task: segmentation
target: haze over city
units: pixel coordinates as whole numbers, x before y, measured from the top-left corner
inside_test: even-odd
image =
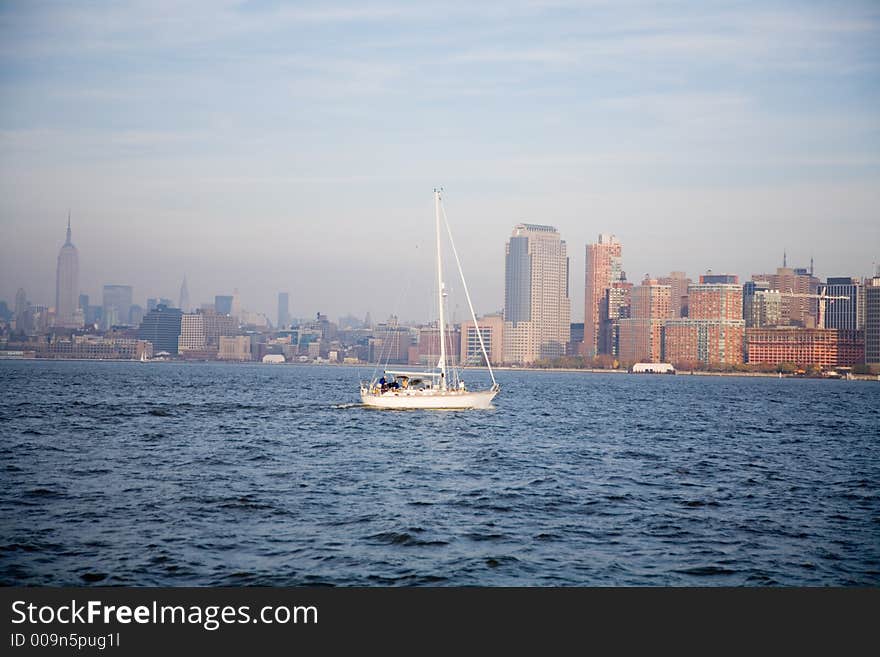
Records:
[[[568,244],[573,321],[583,317],[584,245],[601,233],[615,233],[623,244],[623,266],[631,282],[681,269],[695,277],[708,269],[748,276],[780,267],[784,250],[790,266],[807,267],[813,257],[818,277],[873,274],[880,237],[880,75],[880,11],[871,3],[677,3],[660,7],[643,3],[540,3],[303,4],[266,2],[76,5],[27,2],[0,6],[0,293],[8,303],[23,286],[32,302],[53,304],[56,262],[70,210],[80,261],[80,291],[97,298],[106,283],[133,285],[136,303],[159,295],[176,299],[185,274],[194,305],[239,288],[243,306],[274,318],[278,291],[289,291],[293,316],[398,313],[408,319],[427,320],[422,287],[430,285],[432,187],[444,185],[449,216],[478,312],[492,312],[504,304],[504,244],[519,221],[554,225]],[[406,277],[417,292],[400,302]]]

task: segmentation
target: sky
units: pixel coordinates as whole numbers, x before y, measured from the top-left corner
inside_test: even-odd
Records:
[[[787,251],[789,266],[808,266],[812,256],[818,276],[870,275],[880,260],[880,6],[875,2],[575,2],[557,1],[352,3],[247,1],[23,2],[0,1],[0,298],[11,304],[20,286],[34,303],[54,304],[55,266],[70,211],[80,261],[80,288],[97,301],[103,284],[131,284],[136,304],[160,295],[176,300],[185,274],[194,304],[239,289],[243,308],[275,317],[278,291],[288,291],[294,317],[353,314],[429,321],[431,316],[433,187],[444,186],[446,208],[477,313],[496,311],[503,305],[504,244],[519,221],[557,226],[571,258],[572,322],[583,319],[584,246],[605,231],[622,241],[624,269],[632,282],[682,269],[694,278],[708,270],[742,276],[776,270]]]

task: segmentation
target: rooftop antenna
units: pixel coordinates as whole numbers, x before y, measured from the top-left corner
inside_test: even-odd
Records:
[[[810,276],[813,277],[814,273],[814,265],[813,258],[811,255],[810,264]]]
[[[68,221],[66,237],[66,245],[72,244],[71,243],[71,213],[69,208],[68,213]]]
[[[784,249],[783,258],[783,268],[786,268],[787,266],[787,254],[785,250]]]

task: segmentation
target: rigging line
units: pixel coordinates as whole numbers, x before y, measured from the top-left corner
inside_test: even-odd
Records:
[[[386,329],[378,357],[373,372],[372,381],[379,379],[377,375],[380,368],[386,370],[390,361],[392,341],[389,337],[391,328],[386,322]],[[405,276],[406,282],[403,290],[399,293],[394,305],[392,307],[392,316],[397,318],[397,325],[393,334],[397,336],[398,350],[399,352],[399,332],[400,326],[399,311],[404,299],[408,295],[413,279],[409,276]],[[382,366],[383,357],[386,360]],[[416,250],[420,246],[416,244]]]
[[[458,254],[454,242],[444,205],[441,202],[440,206],[449,239],[459,272],[465,294],[481,348],[484,357],[494,386],[497,386],[497,382],[486,350],[481,330],[477,321],[474,309],[471,300],[468,288],[463,272]]]

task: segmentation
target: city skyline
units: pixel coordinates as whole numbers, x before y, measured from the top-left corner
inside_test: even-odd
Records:
[[[827,277],[824,284],[815,276],[813,260],[808,268],[777,267],[774,273],[755,274],[741,285],[738,274],[708,271],[695,282],[682,271],[671,271],[668,277],[645,277],[636,285],[624,277],[623,245],[612,235],[600,234],[596,243],[585,245],[585,307],[591,310],[584,323],[571,322],[570,261],[567,244],[553,225],[516,224],[505,246],[505,287],[502,313],[481,313],[480,324],[497,362],[528,365],[535,363],[624,367],[639,363],[661,363],[684,370],[698,367],[789,367],[792,362],[806,367],[875,366],[877,309],[872,290],[880,284],[880,271],[874,278]],[[290,326],[289,292],[278,292],[277,322],[243,307],[239,288],[191,308],[186,275],[181,284],[178,309],[173,309],[171,298],[149,297],[144,307],[136,303],[131,285],[104,284],[100,306],[91,303],[89,294],[76,294],[78,255],[68,217],[66,239],[57,256],[55,307],[32,303],[23,288],[17,289],[12,326],[7,302],[2,303],[4,345],[20,357],[38,353],[43,357],[124,357],[148,360],[154,356],[243,361],[279,356],[353,363],[375,360],[381,351],[390,361],[427,364],[437,361],[437,326],[430,315],[427,322],[407,322],[394,315],[375,326],[350,315],[335,325],[324,312]],[[476,332],[451,314],[451,356],[471,359]],[[446,280],[443,298],[457,286]]]
[[[80,254],[80,290],[96,298],[104,284],[132,284],[136,295],[176,297],[185,274],[195,304],[238,287],[244,304],[273,318],[279,290],[290,290],[292,315],[392,313],[399,290],[369,282],[421,272],[432,187],[445,185],[449,212],[476,306],[483,312],[496,311],[503,287],[503,238],[516,223],[551,224],[579,252],[600,233],[614,233],[626,247],[628,280],[680,270],[694,276],[710,269],[748,275],[773,270],[787,250],[790,264],[806,267],[812,256],[819,277],[874,274],[880,233],[875,211],[880,199],[880,118],[874,110],[880,100],[880,14],[872,3],[684,3],[660,8],[650,3],[549,3],[330,5],[251,2],[191,4],[168,11],[150,4],[79,5],[7,4],[0,11],[3,60],[0,71],[0,228],[12,238],[0,242],[0,297],[9,301],[22,286],[38,304],[53,304],[53,264],[67,212],[71,208]],[[571,250],[571,282],[583,280],[584,261]],[[573,295],[572,316],[583,317],[583,295]],[[420,318],[413,302],[397,314]]]
[[[231,293],[241,287],[256,291],[250,298],[271,299],[269,309],[253,308],[255,304],[246,302],[241,309],[270,318],[277,318],[278,294],[287,294],[296,300],[297,288],[292,285],[293,295],[270,287],[266,288],[255,284],[251,285],[235,283],[228,289],[218,289],[207,283],[201,284],[199,288],[207,291],[190,297],[188,275],[184,274],[177,284],[177,292],[167,291],[168,299],[182,299],[182,292],[186,298],[188,309],[196,309],[207,304],[213,304],[217,298],[228,298],[220,293]],[[94,299],[101,299],[103,288],[124,286],[133,288],[132,303],[146,309],[148,300],[165,296],[166,291],[156,291],[154,287],[148,287],[146,291],[128,283],[118,282],[126,280],[124,276],[120,276],[113,282],[96,283],[94,290],[81,285],[78,292],[73,293],[74,298],[82,294]],[[56,263],[56,271],[52,285],[50,298],[44,299],[38,295],[42,286],[25,281],[10,287],[16,291],[5,297],[0,295],[0,300],[5,301],[11,307],[18,291],[23,288],[27,294],[29,302],[54,308],[53,299],[57,299],[58,267]],[[342,317],[349,314],[360,315],[348,307],[340,304],[335,312],[328,313],[323,310],[331,305],[318,300],[314,308],[301,308],[289,311],[289,317],[308,317],[318,312],[335,317]],[[872,263],[872,267],[867,273],[853,272],[851,268],[842,272],[822,274],[820,269],[816,267],[816,275],[818,279],[847,278],[854,276],[861,278],[869,278],[880,274],[880,264]],[[628,251],[626,258],[618,258],[618,266],[629,284],[638,284],[642,278],[664,278],[660,271],[656,273],[646,272],[637,277],[629,273],[627,264],[632,256]],[[502,245],[502,270],[499,297],[494,306],[490,300],[479,312],[485,314],[500,312],[504,310],[503,251]],[[739,269],[727,269],[724,273],[733,273],[744,281],[753,278],[757,280],[776,279],[777,274],[763,274],[758,271],[740,273]],[[377,316],[384,317],[395,316],[406,322],[431,321],[436,318],[409,316],[401,313],[399,307],[384,313],[378,311]],[[766,269],[776,269],[788,260],[788,267],[809,269],[814,263],[814,258],[809,258],[806,263],[792,263],[791,254],[784,250],[780,262]],[[615,234],[601,233],[590,242],[582,246],[588,250],[604,240],[612,239],[612,244],[619,247],[621,242]],[[573,321],[584,321],[584,304],[576,312],[575,299],[584,299],[585,288],[580,289],[581,294],[573,294],[571,316]],[[570,263],[569,274],[569,285],[580,285],[580,281],[575,281],[575,264],[580,258],[569,256]],[[672,271],[673,274],[684,274],[696,277],[706,274],[721,273],[720,269],[713,270],[711,267],[701,272],[681,271]],[[67,219],[67,239],[60,246],[61,253],[70,248],[70,220]],[[75,251],[77,277],[81,279],[81,272],[79,254],[82,249],[76,246]],[[374,312],[369,305],[369,300],[359,299],[360,305],[366,305],[367,309],[361,316]],[[581,280],[584,280],[585,259],[581,256]],[[303,288],[303,297],[308,298],[306,282]],[[92,276],[93,281],[101,278]],[[56,260],[59,253],[56,246]],[[456,321],[465,320],[463,316]],[[673,262],[669,268],[675,267]],[[176,307],[180,306],[179,300]]]

